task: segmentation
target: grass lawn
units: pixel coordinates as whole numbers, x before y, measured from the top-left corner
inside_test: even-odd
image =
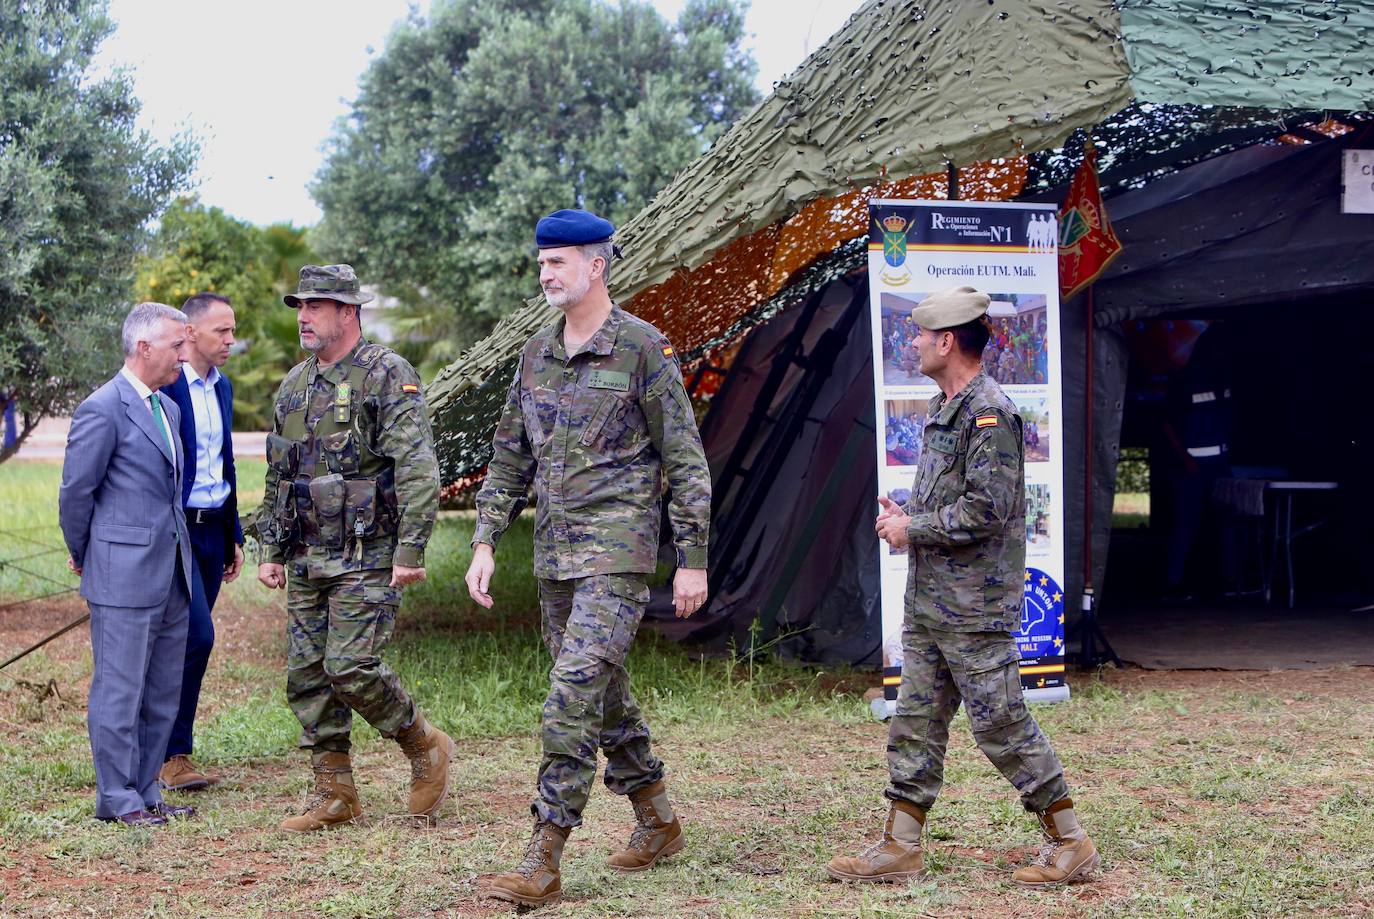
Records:
[[[1009,884],[1010,869],[1031,857],[1038,842],[1032,821],[974,746],[961,714],[951,740],[944,795],[928,823],[928,880],[904,886],[854,887],[823,881],[822,866],[834,851],[853,851],[882,828],[885,728],[866,719],[860,692],[874,677],[767,664],[751,668],[691,658],[676,647],[641,634],[629,664],[688,833],[688,849],[644,875],[621,877],[601,864],[632,827],[629,806],[598,788],[564,858],[565,902],[544,912],[559,916],[1244,917],[1369,916],[1374,907],[1374,678],[1359,669],[1283,673],[1111,672],[1075,675],[1073,701],[1035,710],[1060,752],[1084,821],[1105,857],[1099,882],[1052,893],[1023,892]],[[87,631],[78,629],[0,675],[0,916],[389,917],[500,915],[511,909],[478,899],[474,879],[518,860],[529,831],[528,803],[538,756],[537,726],[549,663],[538,641],[528,517],[503,542],[492,613],[474,607],[462,586],[471,518],[455,514],[442,519],[429,555],[431,581],[408,593],[389,658],[432,719],[460,740],[451,794],[438,827],[421,829],[399,818],[409,772],[397,748],[360,722],[355,733],[355,768],[369,824],[305,837],[280,835],[274,827],[305,799],[310,777],[284,700],[283,595],[262,590],[247,576],[225,590],[216,613],[218,635],[198,722],[197,759],[226,780],[208,792],[176,797],[199,806],[199,818],[156,830],[122,830],[93,820],[93,776],[83,719],[90,668]],[[57,465],[0,465],[0,503],[8,520],[54,532]],[[0,656],[4,657],[85,610],[71,594],[0,611]],[[13,572],[0,572],[0,604],[45,590]],[[244,463],[244,483],[259,481],[261,469]]]

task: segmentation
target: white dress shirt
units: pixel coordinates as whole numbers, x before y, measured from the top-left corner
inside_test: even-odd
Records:
[[[196,434],[194,476],[187,507],[212,509],[222,506],[229,495],[230,487],[223,475],[223,449],[226,435],[215,386],[221,376],[217,368],[211,367],[206,379],[202,379],[188,361],[182,368],[189,390]]]

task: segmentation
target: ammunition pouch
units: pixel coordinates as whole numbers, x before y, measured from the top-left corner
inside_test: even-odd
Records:
[[[310,516],[313,520],[313,526],[307,528],[306,545],[340,549],[344,546],[344,512],[346,496],[346,484],[342,475],[331,474],[310,480],[305,490],[310,504]]]
[[[259,519],[256,524],[261,542],[280,547],[288,552],[300,537],[299,517],[293,491],[293,480],[297,473],[301,455],[301,444],[277,433],[269,433],[266,442],[266,455],[269,467],[278,475],[276,495],[272,496],[271,509],[268,519]]]
[[[270,511],[256,520],[255,527],[259,541],[265,545],[274,545],[289,551],[292,546],[299,538],[299,524],[295,502],[293,496],[293,484],[289,479],[277,482],[277,492],[273,498]]]
[[[371,538],[384,532],[389,533],[393,531],[390,516],[380,504],[376,483],[369,479],[355,479],[346,482],[346,502],[344,523],[347,537],[354,540]]]
[[[350,429],[332,433],[319,441],[321,456],[331,474],[352,478],[360,473],[362,464],[360,449]]]
[[[266,441],[266,457],[269,466],[280,475],[282,479],[289,480],[295,477],[299,468],[302,447],[300,443],[275,433],[268,433]]]

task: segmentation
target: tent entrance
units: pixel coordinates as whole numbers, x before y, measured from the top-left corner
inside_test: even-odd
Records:
[[[1145,666],[1274,668],[1340,663],[1374,663],[1374,612],[1350,612],[1374,601],[1374,567],[1367,564],[1374,541],[1368,522],[1374,509],[1374,483],[1367,477],[1369,441],[1358,415],[1369,377],[1359,332],[1347,320],[1374,305],[1374,287],[1333,296],[1297,297],[1260,306],[1204,309],[1119,324],[1129,353],[1120,441],[1126,461],[1118,466],[1116,499],[1100,620],[1120,657]]]

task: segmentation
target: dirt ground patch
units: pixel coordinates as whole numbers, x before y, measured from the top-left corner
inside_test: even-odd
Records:
[[[646,701],[658,751],[669,767],[670,791],[689,834],[689,849],[643,876],[616,876],[602,862],[632,828],[629,807],[598,787],[566,852],[564,904],[547,912],[563,916],[909,916],[914,917],[1103,916],[1365,916],[1374,903],[1374,671],[1363,667],[1296,672],[1107,670],[1071,676],[1072,701],[1033,709],[1054,742],[1084,821],[1106,859],[1097,882],[1054,893],[1027,893],[1009,885],[1009,872],[1035,854],[1039,839],[1012,791],[979,754],[961,715],[951,738],[944,792],[927,825],[928,879],[901,887],[857,888],[822,880],[829,856],[856,850],[882,830],[885,727],[865,719],[860,689],[849,676],[824,683],[824,699],[781,713],[739,701],[658,720],[668,701]],[[23,671],[27,686],[0,679],[0,916],[480,916],[510,913],[509,908],[479,899],[476,878],[517,861],[529,832],[529,800],[540,749],[533,731],[464,739],[453,771],[450,799],[438,828],[419,828],[398,817],[410,772],[393,745],[371,734],[355,739],[355,766],[368,824],[306,837],[281,835],[275,825],[298,808],[309,789],[308,768],[281,730],[281,609],[276,597],[263,604],[229,602],[217,612],[219,639],[206,701],[223,753],[206,763],[226,780],[211,791],[178,798],[198,805],[199,817],[159,830],[131,831],[102,825],[90,817],[94,785],[83,723],[90,651],[82,628],[51,644]],[[33,606],[0,626],[0,651],[36,639],[84,611],[73,599]],[[38,698],[50,680],[61,695]]]

